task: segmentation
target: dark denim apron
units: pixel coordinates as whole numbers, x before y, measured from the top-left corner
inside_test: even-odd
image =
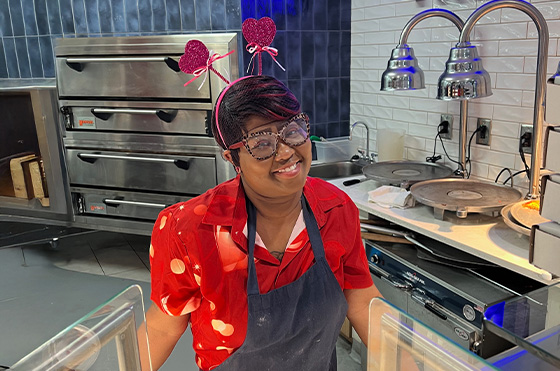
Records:
[[[317,223],[303,195],[302,202],[303,215],[316,262],[296,281],[261,295],[259,290],[254,259],[254,250],[256,231],[256,209],[247,199],[248,223],[248,326],[245,340],[241,347],[214,370],[273,371],[333,371],[337,369],[336,352],[336,343],[340,329],[346,315],[348,306],[342,290],[327,262]]]

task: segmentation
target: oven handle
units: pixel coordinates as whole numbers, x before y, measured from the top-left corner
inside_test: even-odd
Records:
[[[436,304],[434,300],[430,298],[425,294],[417,289],[413,289],[411,295],[412,298],[420,303],[428,310],[443,320],[447,320],[447,315],[436,307]]]
[[[378,267],[374,264],[368,261],[370,272],[389,284],[394,287],[406,291],[411,290],[413,286],[408,282],[397,277],[385,271]]]
[[[164,204],[150,203],[131,201],[122,200],[114,199],[104,199],[103,202],[107,205],[115,206],[117,207],[121,205],[127,205],[138,206],[156,208],[163,209],[168,206]]]
[[[142,157],[128,156],[108,155],[100,154],[78,153],[77,157],[86,162],[93,163],[99,159],[111,159],[133,161],[155,162],[164,163],[172,163],[179,168],[185,170],[189,170],[189,162],[184,160],[177,159],[155,158]]]
[[[178,111],[176,110],[167,110],[169,111],[161,110],[154,110],[132,109],[120,109],[98,108],[92,108],[91,111],[93,115],[102,120],[108,120],[111,115],[117,113],[131,114],[154,115],[158,116],[159,119],[168,123],[170,123],[174,120],[177,115]]]
[[[180,72],[179,63],[174,59],[170,57],[137,57],[131,58],[117,57],[112,58],[66,58],[66,64],[71,68],[78,72],[82,72],[84,68],[84,64],[95,62],[96,63],[102,63],[109,62],[107,63],[120,62],[164,62],[171,69],[176,72]]]

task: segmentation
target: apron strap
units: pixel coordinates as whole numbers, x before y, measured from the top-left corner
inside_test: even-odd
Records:
[[[307,232],[310,240],[312,249],[316,262],[320,259],[324,258],[325,254],[321,236],[319,230],[318,225],[311,209],[305,197],[302,194],[302,199],[301,199],[303,214]]]
[[[256,267],[254,261],[254,252],[256,233],[256,209],[250,200],[246,197],[246,206],[248,215],[248,219],[247,223],[248,227],[248,243],[247,247],[248,251],[248,270],[247,293],[249,295],[254,295],[260,293],[258,283],[256,271]]]
[[[253,295],[260,294],[258,283],[254,258],[254,252],[256,233],[256,209],[250,200],[246,197],[246,207],[248,215],[248,219],[247,223],[248,227],[248,270],[247,293],[249,295]],[[309,204],[302,193],[301,201],[302,209],[307,232],[309,237],[312,249],[316,262],[325,258],[325,254],[323,244],[317,223]]]

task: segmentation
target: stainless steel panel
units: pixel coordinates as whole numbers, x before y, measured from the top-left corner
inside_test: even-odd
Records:
[[[187,196],[126,191],[110,189],[95,189],[83,187],[71,187],[75,208],[74,212],[75,216],[72,225],[84,228],[97,229],[108,231],[146,235],[150,235],[158,214],[165,206],[188,200],[192,197]],[[110,200],[120,202],[118,206]],[[103,206],[101,208],[95,206]]]
[[[407,313],[421,322],[425,325],[445,336],[465,349],[472,350],[473,344],[477,341],[482,339],[482,331],[468,322],[462,320],[452,313],[443,307],[438,306],[438,311],[447,317],[444,319],[438,316],[428,309],[421,303],[412,298],[411,295],[408,295],[408,304]]]
[[[78,196],[80,206],[79,215],[88,215],[136,218],[154,221],[162,210],[171,204],[189,199],[190,197],[167,196],[164,201],[159,197],[154,197],[150,195],[130,192],[109,191],[104,194],[94,190],[87,190],[88,193],[80,193]]]
[[[111,107],[110,105],[103,108],[97,107],[66,107],[71,115],[71,129],[78,130],[122,131],[160,133],[170,133],[198,135],[209,135],[211,132],[209,126],[211,111],[164,109],[131,108]]]
[[[183,87],[187,77],[182,71],[178,70],[178,61],[181,54],[175,54],[156,59],[146,58],[79,58],[56,57],[56,62],[58,93],[60,97],[112,97],[121,98],[182,99],[197,99],[210,100],[210,89],[209,84],[205,84],[198,91],[198,86],[191,85]]]
[[[386,281],[372,274],[371,276],[376,287],[384,298],[392,304],[402,310],[406,312],[407,308],[407,299],[409,295],[406,291],[396,288]]]
[[[156,154],[98,151],[78,149],[67,149],[67,158],[70,181],[71,186],[78,185],[95,186],[157,192],[166,192],[178,194],[200,194],[216,185],[216,169],[214,157],[167,155],[169,154]]]
[[[229,49],[237,49],[237,33],[208,33],[202,34],[164,35],[132,37],[128,36],[122,37],[82,38],[67,38],[55,40],[55,52],[56,56],[102,56],[111,55],[115,56],[132,55],[159,55],[171,53],[184,53],[185,44],[190,40],[195,39],[202,41],[206,45],[208,49],[221,54],[225,54]]]

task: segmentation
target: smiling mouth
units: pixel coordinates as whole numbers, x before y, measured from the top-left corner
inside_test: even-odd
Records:
[[[293,171],[298,167],[296,166],[300,163],[298,162],[300,161],[296,162],[290,166],[286,168],[280,169],[274,172],[280,173],[283,173]]]

